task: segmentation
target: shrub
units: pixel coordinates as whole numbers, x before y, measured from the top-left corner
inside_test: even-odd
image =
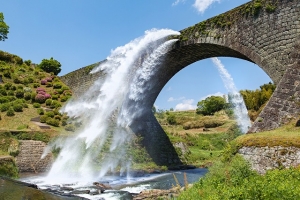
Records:
[[[33,107],[36,108],[40,108],[41,107],[40,103],[33,103]]]
[[[14,91],[10,90],[8,90],[7,93],[8,96],[14,96],[15,95]]]
[[[55,100],[57,100],[58,99],[58,95],[52,95],[52,99]]]
[[[65,90],[59,89],[57,90],[56,90],[58,94],[62,94],[64,91]]]
[[[5,103],[9,102],[9,98],[5,97],[0,97],[0,103],[3,104],[1,103]]]
[[[3,88],[1,88],[0,91],[0,95],[5,96],[7,96],[7,93],[5,89]]]
[[[44,103],[46,99],[44,95],[42,94],[37,94],[35,97],[35,101],[39,103]]]
[[[8,109],[6,115],[9,116],[14,116],[15,115],[14,110],[12,107],[8,107],[10,108]]]
[[[66,90],[62,93],[66,96],[72,96],[72,92],[70,90]]]
[[[52,101],[52,99],[47,99],[45,102],[46,105],[49,106],[51,105]]]
[[[16,89],[17,91],[17,87],[14,85],[12,85],[11,88],[11,90],[15,91]]]
[[[32,92],[31,95],[31,100],[34,101],[36,96],[36,93]]]
[[[15,77],[14,79],[13,77],[13,82],[17,84],[21,84],[22,82],[22,81],[19,77]]]
[[[38,83],[34,83],[33,86],[35,88],[37,88],[41,85]]]
[[[61,120],[61,116],[57,115],[55,115],[54,118],[55,119],[60,121]]]
[[[169,116],[168,114],[167,121],[170,125],[174,125],[178,122],[176,122],[176,118],[174,114],[170,114]]]
[[[66,96],[62,96],[60,99],[61,102],[66,102],[68,99],[68,97]]]
[[[75,126],[73,124],[69,124],[65,126],[65,130],[68,131],[74,132],[75,130]]]
[[[26,92],[25,94],[24,92],[24,99],[26,100],[30,100],[31,98],[31,93],[30,92]]]
[[[54,100],[53,100],[50,106],[50,108],[53,108],[51,109],[56,108],[62,107],[61,106],[61,105],[58,101]]]
[[[7,96],[7,98],[8,98],[10,102],[15,101],[17,98],[14,96]]]
[[[0,105],[0,108],[1,112],[9,111],[7,110],[10,108],[10,104],[8,103],[4,103]]]
[[[5,70],[3,73],[4,77],[9,78],[11,78],[11,72],[10,74],[9,70]]]
[[[53,111],[48,111],[47,113],[46,111],[46,116],[49,117],[53,118],[55,115]]]
[[[18,89],[17,91],[16,89],[15,96],[18,98],[24,98],[24,91],[20,89]]]
[[[32,92],[32,89],[30,87],[26,87],[22,90],[24,90],[24,92]]]
[[[42,123],[46,123],[46,122],[48,118],[46,115],[42,115],[41,117],[40,115],[40,122]]]
[[[46,92],[44,88],[40,87],[39,86],[36,90],[36,92],[37,94],[42,92]]]
[[[51,95],[47,93],[44,95],[46,99],[50,99],[51,97]]]
[[[67,86],[63,86],[61,89],[65,90],[63,91],[69,90],[71,89]]]
[[[44,79],[48,82],[52,82],[52,78],[50,77],[48,77]]]
[[[67,121],[66,120],[62,120],[61,123],[62,126],[66,126],[67,125]]]
[[[38,114],[40,115],[44,115],[44,110],[42,108],[38,108],[37,111]]]
[[[59,127],[59,121],[55,119],[52,118],[48,118],[46,121],[47,124],[50,125],[57,127]]]
[[[41,79],[41,85],[46,85],[47,81],[48,80],[43,79],[42,81]]]
[[[54,83],[53,86],[54,89],[60,89],[62,86],[62,84],[60,83]]]
[[[14,102],[13,106],[13,110],[16,112],[23,112],[23,105],[21,104],[15,104]]]
[[[12,86],[12,83],[5,83],[4,87],[5,87],[6,90],[10,90]]]
[[[53,84],[51,82],[47,82],[46,87],[52,87]]]

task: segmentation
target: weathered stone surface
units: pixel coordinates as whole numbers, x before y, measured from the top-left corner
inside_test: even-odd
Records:
[[[246,160],[250,162],[252,169],[262,174],[264,174],[267,170],[279,168],[283,168],[296,167],[300,165],[300,148],[294,147],[286,147],[276,146],[274,147],[244,147],[240,149],[239,149],[238,153],[242,155]]]
[[[142,107],[146,109],[135,118],[131,126],[134,133],[143,137],[143,143],[150,155],[156,163],[164,165],[172,165],[180,162],[172,145],[159,124],[153,115],[151,109],[158,95],[167,82],[177,73],[182,69],[191,64],[200,60],[213,57],[232,57],[241,59],[255,63],[276,83],[277,87],[271,98],[259,117],[260,120],[255,121],[249,132],[257,132],[274,129],[278,127],[299,115],[300,111],[300,27],[299,19],[300,17],[300,1],[283,0],[279,1],[271,0],[267,2],[277,6],[274,12],[268,12],[263,8],[255,15],[245,14],[246,6],[252,5],[255,1],[252,1],[228,12],[216,17],[200,23],[181,31],[183,37],[173,47],[161,60],[161,64],[156,66],[154,74],[143,85],[147,91],[144,97],[137,101],[128,101],[133,113],[137,107]],[[98,77],[103,78],[105,75],[102,71],[97,74],[88,74],[85,67],[62,77],[62,79],[73,91],[78,96],[84,93],[87,89]],[[228,23],[224,26],[214,25],[214,21],[222,20],[225,15]],[[205,31],[201,30],[202,24],[205,24]],[[142,55],[140,60],[143,60],[148,55]]]
[[[15,160],[20,172],[36,172],[34,173],[40,172],[44,172],[48,170],[50,168],[53,161],[53,157],[51,153],[46,156],[45,158],[41,159],[45,146],[46,148],[46,143],[42,142],[43,141],[25,140],[20,140],[20,144],[19,148],[20,152],[16,157]]]

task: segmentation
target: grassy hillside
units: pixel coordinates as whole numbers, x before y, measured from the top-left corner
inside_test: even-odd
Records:
[[[181,158],[186,164],[192,164],[199,167],[211,165],[221,154],[226,145],[232,140],[240,134],[234,120],[230,119],[224,111],[217,112],[212,116],[204,116],[196,114],[195,111],[183,111],[175,112],[167,111],[163,112],[161,111],[155,114],[155,115],[159,123],[160,123],[170,139]]]
[[[0,51],[0,130],[4,131],[7,130],[22,130],[26,131],[31,130],[41,131],[37,123],[31,122],[31,118],[40,117],[40,121],[54,127],[59,127],[67,125],[67,117],[60,114],[58,110],[62,105],[65,102],[72,96],[72,92],[70,90],[57,76],[52,73],[48,73],[40,69],[38,65],[30,63],[31,61],[23,61],[20,57],[6,52]],[[58,128],[54,128],[55,131]]]

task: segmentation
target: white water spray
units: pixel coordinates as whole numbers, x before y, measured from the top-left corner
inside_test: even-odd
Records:
[[[67,103],[62,112],[68,113],[68,116],[79,121],[84,125],[79,132],[72,137],[64,139],[57,140],[47,148],[48,152],[52,147],[60,148],[61,150],[48,175],[44,181],[50,184],[74,182],[89,182],[94,180],[98,180],[108,172],[114,172],[117,167],[121,167],[121,171],[126,171],[130,164],[125,150],[126,145],[131,141],[133,134],[130,128],[132,119],[142,112],[143,107],[131,107],[127,105],[126,99],[132,101],[139,101],[143,99],[145,91],[151,89],[151,85],[145,86],[145,82],[153,76],[162,57],[176,40],[165,41],[168,35],[179,35],[179,32],[166,29],[145,31],[145,35],[132,41],[124,46],[119,47],[112,51],[106,62],[94,69],[91,73],[102,71],[105,73],[105,80],[98,80],[81,98]],[[147,56],[141,59],[141,55]]]
[[[230,103],[233,104],[233,108],[235,117],[237,121],[238,126],[239,126],[242,133],[246,133],[251,125],[250,119],[248,115],[248,111],[247,110],[243,99],[241,95],[238,91],[234,84],[234,82],[231,76],[225,68],[224,66],[218,58],[212,58],[213,63],[214,63],[218,70],[224,84],[229,94]]]

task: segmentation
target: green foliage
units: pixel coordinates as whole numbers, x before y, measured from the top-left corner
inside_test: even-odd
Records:
[[[16,112],[23,112],[23,105],[22,104],[18,104],[14,103],[13,106],[13,110]]]
[[[209,96],[211,97],[207,97],[206,99],[199,102],[198,101],[197,107],[198,107],[196,111],[198,115],[199,114],[208,115],[212,115],[216,112],[221,110],[225,108],[226,104],[226,102],[224,98],[219,96]]]
[[[15,96],[18,98],[24,98],[24,91],[20,89],[17,89],[15,93]]]
[[[75,127],[73,124],[69,124],[65,126],[65,130],[68,131],[74,132],[76,128]]]
[[[45,102],[46,105],[49,106],[51,105],[52,101],[52,99],[47,99]]]
[[[174,114],[169,114],[167,117],[167,121],[170,125],[174,125],[178,122],[176,122],[176,118]]]
[[[270,170],[264,175],[260,175],[250,169],[249,164],[240,156],[236,155],[228,162],[218,162],[209,169],[209,173],[197,183],[190,189],[180,194],[179,199],[212,199],[216,200],[231,199],[270,199],[274,200],[289,199],[300,199],[300,188],[298,187],[300,184],[300,170],[294,168],[283,170]]]
[[[276,6],[268,3],[265,8],[266,12],[271,13],[275,12],[276,8]]]
[[[61,105],[58,101],[54,100],[53,100],[50,106],[50,108],[53,108],[51,109],[56,108],[62,107],[61,106]]]
[[[51,57],[50,59],[43,59],[41,63],[39,65],[40,68],[46,72],[51,73],[49,72],[53,72],[56,76],[61,70],[61,64],[56,60]]]
[[[4,104],[0,104],[0,108],[1,112],[9,111],[7,110],[10,108],[10,104],[8,103],[2,103]]]
[[[46,134],[48,133],[34,132],[35,133],[29,132],[22,132],[24,133],[20,133],[16,135],[16,138],[19,140],[33,140],[42,141],[46,143],[48,143],[50,140],[50,135]]]
[[[0,160],[0,176],[4,176],[14,178],[18,178],[18,169],[16,165],[14,160],[12,159],[5,159]]]
[[[6,115],[9,116],[14,116],[15,115],[14,110],[12,107],[8,107],[10,108],[8,109]]]
[[[52,111],[48,111],[47,113],[46,111],[46,116],[52,118],[55,116],[54,112]]]
[[[31,98],[31,92],[25,92],[24,95],[24,99],[26,100],[30,100]]]
[[[0,41],[5,41],[3,40],[7,39],[7,35],[9,32],[9,27],[4,21],[4,16],[2,12],[0,12]]]
[[[46,122],[48,118],[48,116],[44,115],[43,114],[40,118],[40,122],[42,123],[46,123]]]
[[[44,115],[44,109],[40,108],[39,109],[38,107],[37,112],[39,115]]]
[[[41,106],[41,104],[39,103],[33,103],[33,107],[36,108],[40,108]]]
[[[260,86],[260,91],[259,89],[252,91],[254,90],[241,90],[240,92],[244,100],[247,110],[251,111],[250,112],[249,114],[252,113],[254,113],[250,115],[251,120],[253,120],[254,121],[264,106],[268,101],[272,95],[275,89],[276,89],[276,85],[275,85],[270,82],[270,83]]]
[[[60,124],[59,120],[51,118],[48,118],[46,121],[47,124],[50,125],[57,127],[59,127],[59,122]]]

